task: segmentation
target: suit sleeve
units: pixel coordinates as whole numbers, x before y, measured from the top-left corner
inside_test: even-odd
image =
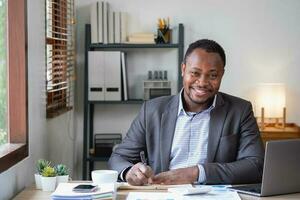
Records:
[[[252,107],[250,103],[248,103],[244,110],[241,118],[239,130],[239,137],[236,159],[235,161],[227,163],[207,163],[203,165],[205,170],[206,176],[206,184],[218,184],[222,183],[231,184],[254,183],[261,182],[262,176],[264,157],[264,150],[256,120],[253,114]]]
[[[125,169],[132,166],[137,163],[140,162],[140,158],[139,153],[142,151],[146,151],[145,130],[145,119],[146,107],[146,103],[144,103],[138,115],[134,120],[131,125],[126,135],[121,144],[120,143],[117,147],[113,152],[108,162],[108,168],[111,169],[118,171],[120,178],[120,173]]]

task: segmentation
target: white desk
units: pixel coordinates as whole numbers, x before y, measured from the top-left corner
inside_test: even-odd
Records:
[[[50,196],[52,192],[44,192],[40,190],[35,189],[35,187],[31,186],[33,187],[26,188],[15,197],[14,196],[13,200],[51,200]],[[248,195],[243,195],[241,194],[240,196],[242,200],[299,200],[300,198],[300,193],[295,193],[297,194],[279,195],[280,196],[263,197],[256,197]],[[121,190],[117,192],[117,200],[125,200],[129,192],[133,192],[136,190]],[[151,191],[147,190],[147,192],[157,192],[157,190],[155,191]]]

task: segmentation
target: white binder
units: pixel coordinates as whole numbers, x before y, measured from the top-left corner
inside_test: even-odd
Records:
[[[103,20],[103,16],[104,2],[102,1],[98,1],[97,3],[98,7],[97,5],[98,10],[97,8],[98,12],[98,21],[97,19],[98,25],[98,43],[103,43],[104,31]]]
[[[117,51],[88,51],[88,83],[89,87],[88,96],[89,101],[121,101],[121,52]]]
[[[106,44],[108,43],[108,14],[109,6],[108,2],[103,2],[103,43]]]
[[[120,39],[121,37],[120,41],[121,43],[125,43],[127,40],[127,17],[128,19],[127,14],[126,12],[121,12],[120,15]]]
[[[93,101],[101,101],[105,100],[104,95],[104,82],[105,84],[104,75],[105,71],[104,66],[104,55],[100,52],[93,51],[89,51],[88,54],[88,90],[89,88],[88,95],[88,100]]]
[[[98,7],[98,2],[94,2],[96,3],[92,3],[90,7],[90,13],[91,29],[91,43],[98,43],[98,10],[97,5]]]
[[[104,96],[106,101],[120,101],[121,99],[121,52],[117,51],[104,51],[106,52],[102,52],[105,56],[105,92]]]
[[[120,12],[114,12],[114,25],[115,29],[114,27],[115,32],[114,37],[114,42],[117,43],[121,43],[121,25]]]

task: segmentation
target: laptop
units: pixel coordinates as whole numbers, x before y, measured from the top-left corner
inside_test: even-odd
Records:
[[[300,139],[294,139],[292,140],[269,141],[266,145],[265,157],[263,173],[262,182],[261,184],[251,184],[247,185],[237,186],[230,187],[230,189],[242,193],[249,194],[257,196],[267,196],[294,193],[300,192]]]

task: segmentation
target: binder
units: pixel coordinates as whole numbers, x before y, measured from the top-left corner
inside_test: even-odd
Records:
[[[104,76],[104,55],[100,52],[93,51],[89,51],[88,54],[88,99],[91,101],[102,101],[105,99],[104,96],[104,81],[105,83]]]
[[[98,23],[98,43],[103,43],[103,36],[104,32],[103,27],[103,12],[104,2],[102,1],[98,1],[97,4],[98,4],[97,9],[98,7],[98,21],[97,19]]]
[[[94,2],[96,3],[92,3],[90,7],[90,13],[91,29],[91,43],[98,43],[98,21],[97,23],[98,19],[98,10],[97,5],[98,7],[98,2]]]
[[[126,101],[128,100],[128,93],[127,78],[126,60],[125,59],[126,57],[125,52],[121,52],[121,67],[122,71],[121,69],[122,77],[122,86],[123,100]]]
[[[89,51],[88,54],[88,86],[89,84],[88,99],[91,101],[121,101],[121,52],[117,51]]]
[[[120,18],[120,12],[114,12],[114,17],[115,33],[114,37],[115,36],[114,38],[116,39],[114,39],[115,43],[120,43],[121,41],[121,32],[120,27],[121,29]]]
[[[103,51],[105,52],[101,52],[106,56],[104,56],[105,64],[105,89],[104,94],[106,102],[107,101],[120,101],[121,99],[121,52],[119,51]]]
[[[103,4],[103,43],[106,44],[108,43],[108,11],[109,7],[108,9],[109,5],[108,2],[102,2]]]
[[[121,41],[119,42],[124,43],[127,41],[127,13],[125,12],[121,12],[120,15],[120,36],[121,40],[120,38]]]
[[[109,6],[108,15],[108,43],[114,43],[114,19],[113,12],[111,6]]]

